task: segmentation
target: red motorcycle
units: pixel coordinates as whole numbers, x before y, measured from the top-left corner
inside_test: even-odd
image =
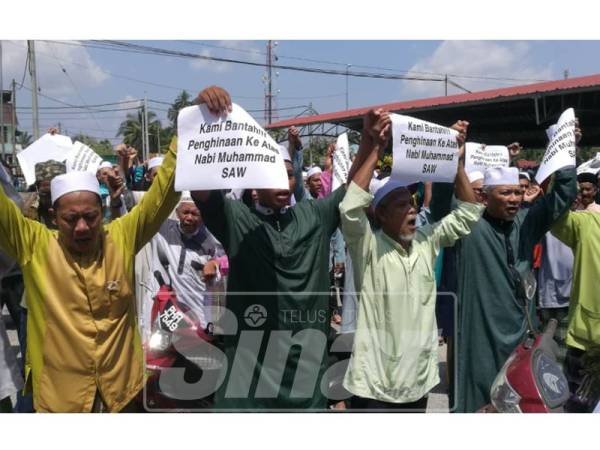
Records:
[[[497,413],[539,413],[564,412],[563,408],[570,395],[567,380],[556,360],[558,352],[558,345],[553,339],[558,323],[555,319],[551,319],[542,334],[530,334],[527,339],[514,350],[498,374],[491,388],[491,402]]]
[[[169,377],[161,377],[166,369],[181,368],[185,369],[185,383],[193,383],[212,370],[218,371],[221,367],[217,353],[210,352],[212,345],[217,345],[213,330],[213,324],[209,323],[204,329],[199,320],[190,308],[178,302],[176,294],[170,283],[166,284],[160,271],[155,271],[154,275],[160,286],[155,298],[151,312],[152,331],[149,341],[145,348],[146,368],[148,376],[145,394],[146,405],[149,409],[164,410],[202,409],[212,406],[212,396],[190,400],[181,398],[181,382],[171,382]],[[194,270],[202,270],[202,265],[196,264]],[[212,344],[207,346],[202,343]]]

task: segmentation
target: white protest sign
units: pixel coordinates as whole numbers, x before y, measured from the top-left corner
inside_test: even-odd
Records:
[[[35,164],[52,160],[64,162],[73,148],[71,139],[69,137],[60,135],[51,136],[50,134],[45,134],[25,149],[17,154],[17,158],[27,184],[31,185],[35,183]]]
[[[588,172],[592,173],[597,174],[600,172],[600,154],[597,154],[596,157],[581,164],[577,169],[577,176],[581,173]]]
[[[187,190],[239,189],[253,188],[260,189],[289,189],[288,177],[279,146],[257,122],[240,106],[233,104],[232,111],[224,116],[216,116],[209,111],[205,104],[185,108],[180,111],[178,117],[178,148],[175,185],[176,191]]]
[[[76,171],[87,171],[96,174],[98,167],[102,161],[102,158],[89,147],[78,141],[73,144],[73,148],[66,160],[67,172]]]
[[[350,159],[349,142],[347,133],[344,133],[338,137],[335,150],[333,154],[332,184],[332,191],[336,189],[347,182],[349,172],[351,163]]]
[[[508,147],[498,145],[492,146],[488,146],[484,144],[466,142],[465,147],[465,170],[468,174],[474,171],[479,171],[484,172],[489,167],[496,167],[503,166],[508,167],[510,161]]]
[[[457,171],[458,155],[458,145],[456,137],[458,132],[449,128],[403,115],[389,114],[392,121],[393,145],[393,164],[391,178],[408,184],[420,181],[453,182]]]
[[[549,143],[536,175],[536,181],[540,184],[549,176],[559,169],[569,166],[576,166],[575,117],[573,108],[569,108],[562,113],[556,125],[549,127],[548,133],[552,132],[552,136]]]

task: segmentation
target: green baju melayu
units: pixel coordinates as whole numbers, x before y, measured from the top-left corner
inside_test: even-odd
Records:
[[[523,278],[532,268],[533,248],[561,214],[568,210],[576,195],[576,176],[574,168],[566,168],[556,172],[553,189],[527,209],[521,209],[513,221],[509,222],[493,218],[486,211],[471,233],[457,242],[456,247],[458,270],[458,316],[456,353],[457,373],[456,412],[474,412],[490,402],[490,389],[494,379],[510,354],[525,336],[528,328],[525,312],[526,297],[519,291],[516,272]],[[431,208],[435,219],[447,213],[450,207],[451,185],[434,184],[434,191]],[[534,318],[535,306],[531,300],[528,304],[530,317]]]
[[[237,319],[237,331],[225,336],[225,352],[228,363],[227,375],[215,397],[215,408],[256,409],[321,409],[327,407],[320,381],[327,366],[327,337],[330,329],[328,260],[330,237],[339,225],[338,206],[346,192],[344,185],[325,198],[308,202],[302,202],[281,211],[273,211],[263,207],[249,208],[241,202],[223,198],[219,192],[213,192],[206,203],[197,203],[208,228],[223,245],[229,258],[230,271],[228,280],[227,307]]]

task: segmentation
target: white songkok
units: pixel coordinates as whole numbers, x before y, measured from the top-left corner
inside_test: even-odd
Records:
[[[319,166],[315,166],[311,168],[310,168],[307,174],[307,178],[309,178],[310,179],[313,175],[320,174],[323,172]]]
[[[163,162],[164,157],[153,157],[155,158],[151,158],[148,162],[148,169],[149,171],[154,168],[157,167],[161,166]]]
[[[519,177],[521,177],[525,178],[530,181],[531,181],[531,179],[530,175],[526,172],[519,172]]]
[[[484,174],[480,171],[476,171],[478,170],[470,172],[467,174],[469,182],[472,183],[476,181],[484,179]]]
[[[388,178],[381,180],[380,185],[374,195],[373,203],[373,207],[376,208],[381,201],[391,192],[399,188],[406,188],[406,184],[400,181],[392,180]]]
[[[519,172],[518,168],[514,167],[493,167],[486,170],[484,177],[484,186],[512,185],[519,185]]]
[[[111,170],[113,166],[111,162],[107,161],[102,161],[98,167],[98,170],[105,168],[111,168]]]
[[[181,193],[181,197],[179,203],[179,204],[186,203],[194,203],[194,202],[191,196],[191,192],[189,191],[182,191]]]
[[[51,200],[53,204],[58,199],[66,194],[81,191],[86,191],[94,193],[100,197],[100,190],[99,183],[95,175],[90,172],[84,171],[75,171],[54,177],[51,182]]]

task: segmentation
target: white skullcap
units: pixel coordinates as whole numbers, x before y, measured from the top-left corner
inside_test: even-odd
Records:
[[[162,157],[153,157],[155,158],[151,158],[148,162],[148,169],[149,171],[154,168],[162,165],[164,158]]]
[[[530,181],[531,181],[531,179],[530,175],[526,172],[519,172],[519,177],[521,177],[525,178]]]
[[[472,183],[476,181],[484,179],[484,174],[480,171],[476,171],[478,170],[470,172],[467,175],[469,182]]]
[[[179,203],[179,204],[184,203],[194,203],[194,202],[191,196],[191,192],[189,191],[182,191],[181,193],[181,197]]]
[[[98,167],[98,170],[105,168],[111,168],[111,170],[113,166],[111,162],[107,161],[102,161]]]
[[[288,148],[286,145],[281,145],[280,143],[279,147],[280,153],[284,161],[288,161],[290,162],[292,161],[290,156]]]
[[[73,192],[82,191],[92,192],[100,196],[100,190],[99,183],[96,177],[93,173],[85,171],[75,171],[54,177],[51,182],[51,200],[53,204],[58,199],[66,194]]]
[[[493,167],[486,170],[484,177],[484,186],[512,185],[519,185],[519,172],[518,168],[514,167]]]
[[[406,184],[400,181],[394,180],[390,180],[389,177],[381,180],[380,185],[374,195],[373,203],[373,207],[376,208],[381,201],[391,192],[399,188],[406,188]]]
[[[307,178],[311,178],[312,176],[317,174],[321,174],[322,172],[321,168],[318,166],[314,166],[308,170],[307,177]]]

